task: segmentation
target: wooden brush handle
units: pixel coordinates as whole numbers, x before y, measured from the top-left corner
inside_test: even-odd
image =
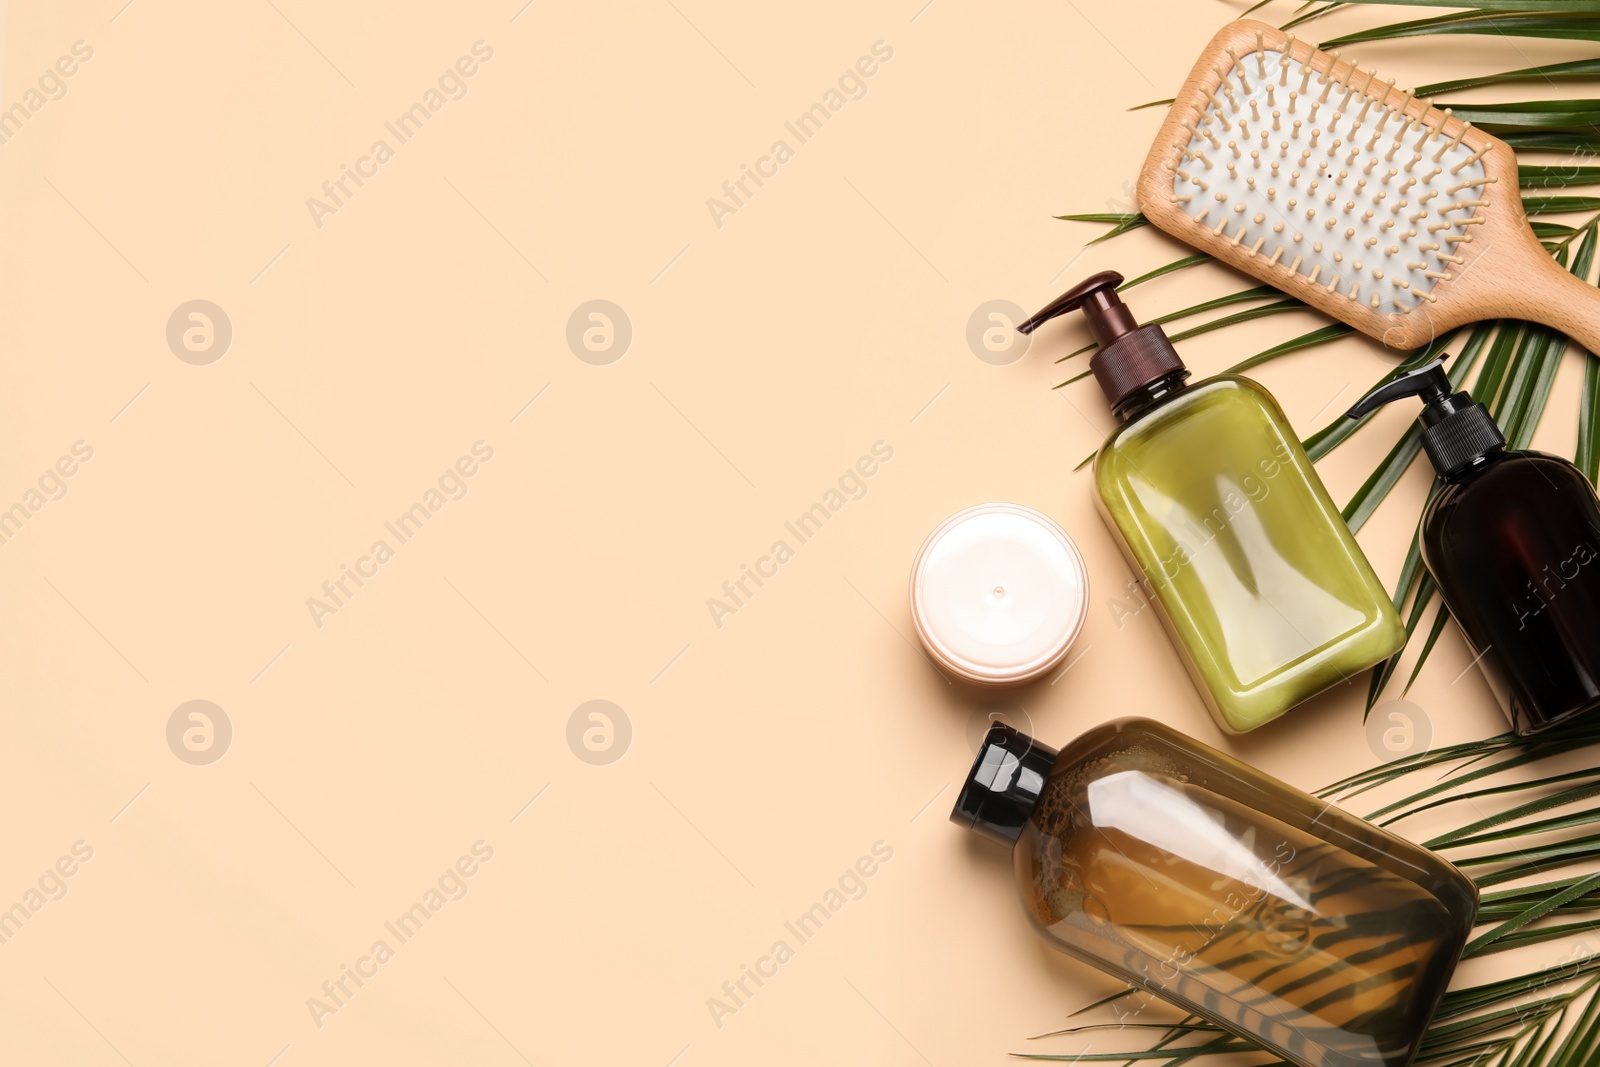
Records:
[[[1578,278],[1551,261],[1548,284],[1539,289],[1539,309],[1542,314],[1536,320],[1561,331],[1571,337],[1591,354],[1600,355],[1600,289]]]
[[[1600,289],[1574,276],[1535,244],[1525,256],[1507,257],[1507,266],[1514,264],[1515,272],[1498,266],[1493,270],[1498,282],[1494,289],[1481,295],[1482,304],[1474,309],[1474,318],[1505,317],[1540,323],[1566,334],[1592,354],[1600,355]]]

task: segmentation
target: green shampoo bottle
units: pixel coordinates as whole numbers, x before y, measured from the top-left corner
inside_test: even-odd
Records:
[[[1244,733],[1271,721],[1312,696],[1370,667],[1401,648],[1404,626],[1272,395],[1248,377],[1221,375],[1195,383],[1159,325],[1139,325],[1117,294],[1121,275],[1104,271],[1077,285],[1019,327],[1025,333],[1067,311],[1083,310],[1099,347],[1089,366],[1120,423],[1095,457],[1094,478],[1100,512],[1139,578],[1144,602],[1154,607],[1208,707],[1225,732]]]

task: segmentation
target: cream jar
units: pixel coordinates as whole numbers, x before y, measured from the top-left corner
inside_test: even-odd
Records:
[[[1034,509],[1010,503],[990,503],[969,508],[949,517],[925,540],[913,566],[910,587],[911,614],[918,636],[933,661],[955,678],[978,686],[999,687],[1022,685],[1041,678],[1060,664],[1083,628],[1088,606],[1089,584],[1085,564],[1073,540],[1059,524]]]

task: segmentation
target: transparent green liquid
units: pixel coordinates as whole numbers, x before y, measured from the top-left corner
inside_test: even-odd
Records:
[[[1270,394],[1248,379],[1223,375],[1191,386],[1117,428],[1096,457],[1095,479],[1101,511],[1133,566],[1219,725],[1233,734],[1253,730],[1315,694],[1372,666],[1401,647],[1405,633],[1394,608]]]

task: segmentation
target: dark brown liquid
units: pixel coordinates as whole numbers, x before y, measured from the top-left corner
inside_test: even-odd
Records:
[[[1087,735],[1063,752],[1015,853],[1030,912],[1045,934],[1060,946],[1298,1063],[1318,1067],[1398,1067],[1412,1058],[1471,927],[1476,892],[1460,873],[1434,856],[1161,728],[1139,725]],[[1079,748],[1087,742],[1100,750],[1086,760]]]
[[[1423,557],[1447,604],[1471,644],[1518,734],[1531,734],[1600,705],[1600,505],[1584,476],[1565,460],[1535,452],[1509,452],[1444,488],[1429,508],[1424,520]]]

